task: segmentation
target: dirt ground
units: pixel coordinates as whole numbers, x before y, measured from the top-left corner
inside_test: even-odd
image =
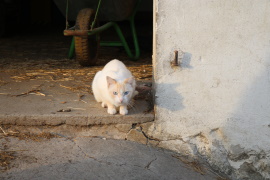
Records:
[[[67,37],[62,34],[63,29],[58,28],[54,29],[49,27],[42,29],[38,29],[27,32],[19,33],[13,36],[2,38],[0,38],[1,43],[0,44],[0,86],[4,85],[12,81],[19,82],[34,80],[43,80],[64,82],[73,82],[75,86],[62,88],[73,88],[73,90],[83,90],[91,93],[91,82],[96,72],[100,70],[107,62],[113,59],[118,59],[122,61],[126,64],[138,81],[151,81],[152,78],[151,51],[147,50],[141,49],[141,58],[137,61],[130,61],[122,47],[100,47],[98,58],[98,65],[91,67],[83,67],[74,59],[68,59],[67,56],[72,37]]]

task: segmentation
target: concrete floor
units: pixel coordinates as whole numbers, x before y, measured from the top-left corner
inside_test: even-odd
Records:
[[[173,179],[184,180],[215,180],[218,176],[210,171],[205,165],[188,164],[185,159],[172,152],[147,146],[133,142],[118,140],[83,137],[67,138],[58,138],[46,139],[42,141],[22,140],[10,137],[0,139],[0,143],[5,145],[7,153],[13,151],[14,158],[8,169],[0,173],[0,179],[25,180],[46,180],[86,179],[101,180],[105,179],[126,180],[138,179],[143,180],[152,180],[156,179],[165,180]],[[197,167],[197,171],[193,170]]]

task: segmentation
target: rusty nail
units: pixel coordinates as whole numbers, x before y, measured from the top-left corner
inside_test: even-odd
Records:
[[[172,63],[172,66],[178,66],[178,51],[176,50],[173,52],[175,53],[174,60]]]

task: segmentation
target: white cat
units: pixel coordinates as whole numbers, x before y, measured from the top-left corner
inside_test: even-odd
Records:
[[[97,72],[95,76],[92,84],[92,88],[94,96],[97,102],[101,102],[101,106],[105,108],[106,107],[108,108],[107,111],[110,114],[116,114],[118,107],[120,115],[125,115],[129,113],[127,107],[132,99],[138,92],[135,90],[136,86],[136,82],[130,71],[126,67],[121,61],[115,59],[108,62],[105,66],[101,71]]]

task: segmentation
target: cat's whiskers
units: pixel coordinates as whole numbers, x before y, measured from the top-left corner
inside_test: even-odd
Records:
[[[131,110],[137,111],[137,109],[135,105],[135,101],[133,98],[131,101],[130,99],[128,106],[127,104],[128,108],[129,109],[133,109]]]

